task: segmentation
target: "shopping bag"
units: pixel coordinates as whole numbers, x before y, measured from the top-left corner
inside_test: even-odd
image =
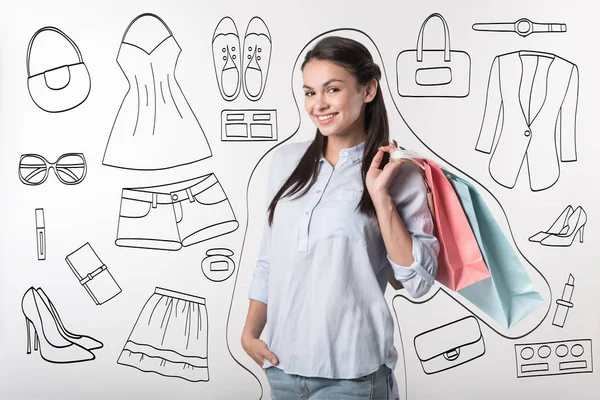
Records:
[[[400,147],[392,155],[391,160],[396,159],[411,165],[421,173],[427,193],[428,206],[434,219],[434,234],[438,240],[440,247],[436,280],[455,291],[490,277],[489,273],[468,222],[457,197],[452,187],[437,164],[413,151]],[[395,290],[403,288],[395,278],[391,269],[387,280]]]
[[[470,77],[471,63],[470,56],[464,51],[450,50],[450,36],[448,26],[443,16],[435,12],[425,19],[422,25],[418,36],[416,49],[407,50],[400,52],[396,60],[397,90],[400,96],[407,97],[467,97],[470,91]],[[439,18],[443,24],[444,34],[444,49],[423,49],[423,39],[425,27],[429,20],[434,17]]]
[[[540,293],[536,291],[530,278],[509,242],[476,189],[472,184],[448,171],[444,170],[445,175],[454,188],[473,230],[491,277],[459,290],[460,294],[505,328],[509,328],[533,312],[536,308],[544,303]]]
[[[486,265],[476,239],[458,198],[452,186],[438,165],[428,160],[422,160],[427,181],[432,192],[435,214],[435,233],[440,245],[440,250],[438,258],[438,268],[436,280],[454,291],[458,291],[483,280],[490,278],[490,273]]]

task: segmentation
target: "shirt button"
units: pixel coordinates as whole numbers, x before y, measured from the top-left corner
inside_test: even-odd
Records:
[[[173,200],[178,200],[178,195],[177,194],[173,194],[172,196]]]
[[[529,130],[525,130],[524,133],[524,134],[526,137],[530,136],[531,132]]]

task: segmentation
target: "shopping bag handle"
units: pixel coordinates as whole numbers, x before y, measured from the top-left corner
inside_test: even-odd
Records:
[[[49,26],[47,26],[40,29],[36,32],[34,34],[30,40],[27,51],[26,59],[26,63],[27,73],[28,77],[31,77],[30,70],[30,58],[32,46],[35,39],[38,35],[44,31],[53,31],[59,34],[65,38],[72,46],[75,50],[79,59],[79,63],[83,63],[83,59],[80,51],[78,47],[73,40],[69,37],[63,32],[57,28]]]
[[[423,165],[419,160],[426,159],[430,161],[429,159],[412,150],[408,150],[399,148],[390,154],[390,159],[400,159],[411,163],[423,170],[426,168]]]
[[[390,155],[390,160],[398,159],[408,163],[414,167],[420,174],[423,180],[424,186],[426,191],[428,207],[432,216],[435,218],[435,207],[433,199],[433,191],[427,179],[425,167],[419,160],[426,160],[432,162],[429,158],[425,157],[414,151],[405,149],[397,146],[397,150],[393,151]]]
[[[408,150],[401,147],[397,145],[397,150],[390,153],[390,161],[395,159],[404,161],[409,163],[417,168],[422,175],[425,170],[424,162],[423,164],[421,160],[426,160],[427,162],[436,164],[438,166],[443,170],[448,170],[448,168],[443,164],[430,158],[423,155],[413,150]]]
[[[450,38],[448,26],[445,19],[441,14],[437,13],[433,13],[425,19],[422,25],[418,36],[417,43],[417,62],[423,62],[423,37],[425,27],[427,23],[431,18],[436,17],[440,19],[443,25],[444,31],[444,61],[448,63],[451,59],[450,54]]]

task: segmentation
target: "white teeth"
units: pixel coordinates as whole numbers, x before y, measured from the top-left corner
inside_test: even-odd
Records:
[[[330,115],[322,116],[318,116],[318,119],[322,121],[332,118],[332,117],[336,115],[334,114],[328,114]]]

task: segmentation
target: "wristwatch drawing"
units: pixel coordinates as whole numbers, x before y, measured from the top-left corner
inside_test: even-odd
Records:
[[[568,31],[565,23],[536,23],[526,18],[522,18],[514,22],[478,23],[473,24],[472,28],[477,31],[500,32],[514,32],[523,37],[525,37],[533,33],[560,33]]]

